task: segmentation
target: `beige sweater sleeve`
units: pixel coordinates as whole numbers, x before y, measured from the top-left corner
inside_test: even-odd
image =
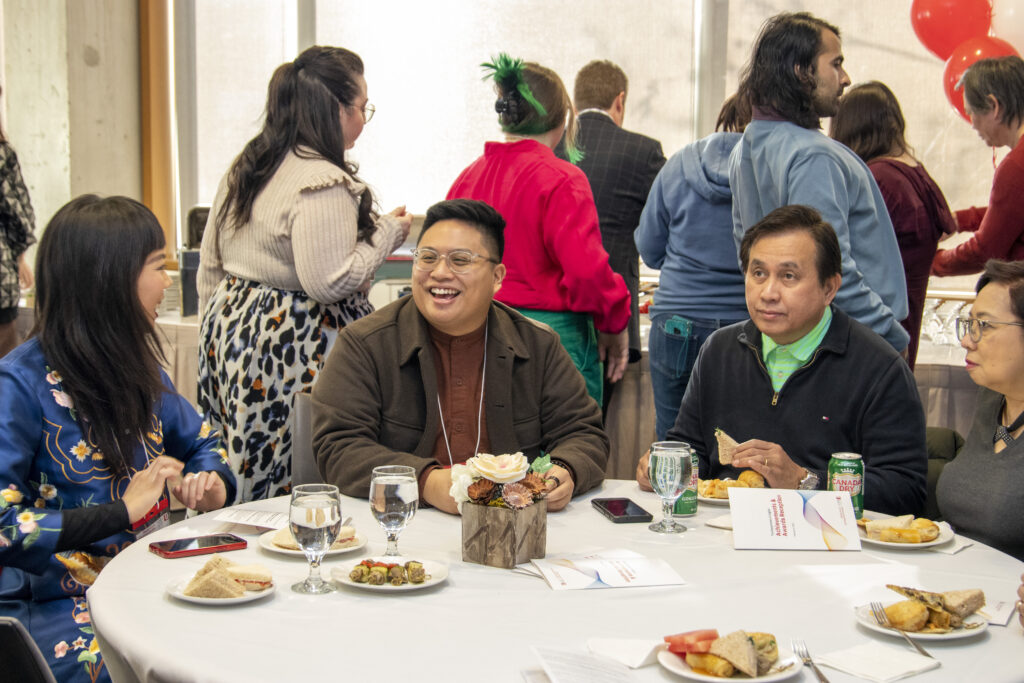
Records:
[[[391,252],[402,244],[403,238],[401,227],[397,219],[387,215],[379,217],[370,243],[357,241],[358,200],[343,182],[323,187],[303,190],[293,210],[292,221],[292,246],[296,273],[303,289],[314,300],[326,304],[338,301],[353,293],[369,280]]]
[[[200,247],[200,263],[197,275],[197,285],[199,300],[199,316],[203,315],[208,301],[219,283],[226,276],[216,240],[218,231],[216,224],[216,219],[223,201],[225,190],[225,182],[223,178],[220,183],[205,226]]]
[[[226,274],[287,291],[304,291],[314,300],[325,304],[336,303],[360,289],[373,275],[388,255],[402,243],[404,237],[399,220],[386,215],[379,218],[370,243],[357,241],[358,201],[366,186],[324,159],[300,157],[293,152],[287,155],[273,176],[254,201],[250,221],[239,227],[215,226],[214,220],[224,200],[226,185],[223,179],[215,197],[202,246],[198,281],[202,311]]]

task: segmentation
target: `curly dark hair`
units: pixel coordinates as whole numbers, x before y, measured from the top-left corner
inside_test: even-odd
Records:
[[[819,116],[813,107],[813,94],[815,86],[815,61],[822,48],[822,32],[828,30],[839,36],[839,28],[806,12],[780,14],[766,20],[755,43],[750,60],[741,73],[739,92],[748,99],[753,106],[771,107],[786,119],[805,128],[818,128]]]

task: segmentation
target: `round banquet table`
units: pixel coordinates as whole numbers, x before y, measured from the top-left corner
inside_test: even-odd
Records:
[[[786,649],[791,638],[803,638],[814,656],[875,640],[910,648],[899,639],[875,633],[855,623],[853,608],[874,599],[889,603],[901,598],[884,587],[888,583],[939,590],[982,588],[989,603],[1014,601],[1024,563],[978,543],[953,555],[924,550],[895,551],[865,545],[861,552],[734,551],[730,532],[706,526],[705,521],[729,512],[727,507],[701,505],[685,534],[668,536],[650,532],[645,524],[613,524],[591,507],[590,497],[628,495],[660,519],[660,501],[631,481],[609,480],[596,490],[572,501],[565,511],[547,515],[548,556],[622,547],[667,560],[687,582],[684,586],[554,591],[542,579],[461,561],[461,520],[433,509],[420,510],[400,538],[400,549],[407,558],[437,560],[450,564],[448,581],[430,588],[387,595],[343,586],[335,593],[313,596],[295,594],[289,586],[307,575],[307,561],[260,548],[257,529],[215,521],[216,512],[184,520],[130,546],[107,565],[87,594],[92,621],[114,681],[228,681],[301,680],[426,681],[522,681],[522,671],[541,668],[530,646],[545,646],[584,653],[589,638],[651,638],[699,628],[772,632]],[[248,537],[250,547],[227,555],[239,563],[261,563],[272,571],[277,590],[272,596],[244,604],[209,607],[179,601],[164,592],[170,580],[195,572],[209,556],[164,559],[148,551],[148,542],[223,530]],[[1024,674],[1024,633],[1015,617],[1007,627],[991,625],[985,633],[961,640],[923,643],[942,665],[913,679],[922,683],[954,680],[1021,681]],[[336,565],[348,569],[365,556],[384,553],[384,535],[371,516],[367,500],[342,497],[343,513],[371,542],[360,550],[324,559],[324,576]],[[682,680],[656,664],[631,671],[631,681]],[[252,509],[287,511],[288,497],[245,504]],[[833,683],[859,679],[827,667],[822,670]],[[808,667],[789,681],[815,681]]]

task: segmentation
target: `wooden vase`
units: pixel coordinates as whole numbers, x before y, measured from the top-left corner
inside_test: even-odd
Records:
[[[511,508],[486,506],[468,502],[462,505],[462,560],[469,562],[509,569],[535,558],[544,558],[546,550],[546,500],[542,499],[525,508],[517,510]]]

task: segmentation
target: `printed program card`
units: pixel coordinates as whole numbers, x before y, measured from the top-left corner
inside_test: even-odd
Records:
[[[221,510],[214,519],[221,521],[264,528],[277,529],[288,524],[288,513],[265,510],[247,509],[240,509],[236,507],[230,507]]]
[[[781,489],[755,489],[731,488],[729,498],[733,527],[734,548],[738,549],[807,550],[861,550],[855,515],[849,493],[844,491],[808,491]]]
[[[535,559],[531,564],[554,590],[565,590],[646,586],[682,585],[686,583],[668,563],[662,560],[648,558],[633,551],[622,549],[613,549],[595,553]]]

